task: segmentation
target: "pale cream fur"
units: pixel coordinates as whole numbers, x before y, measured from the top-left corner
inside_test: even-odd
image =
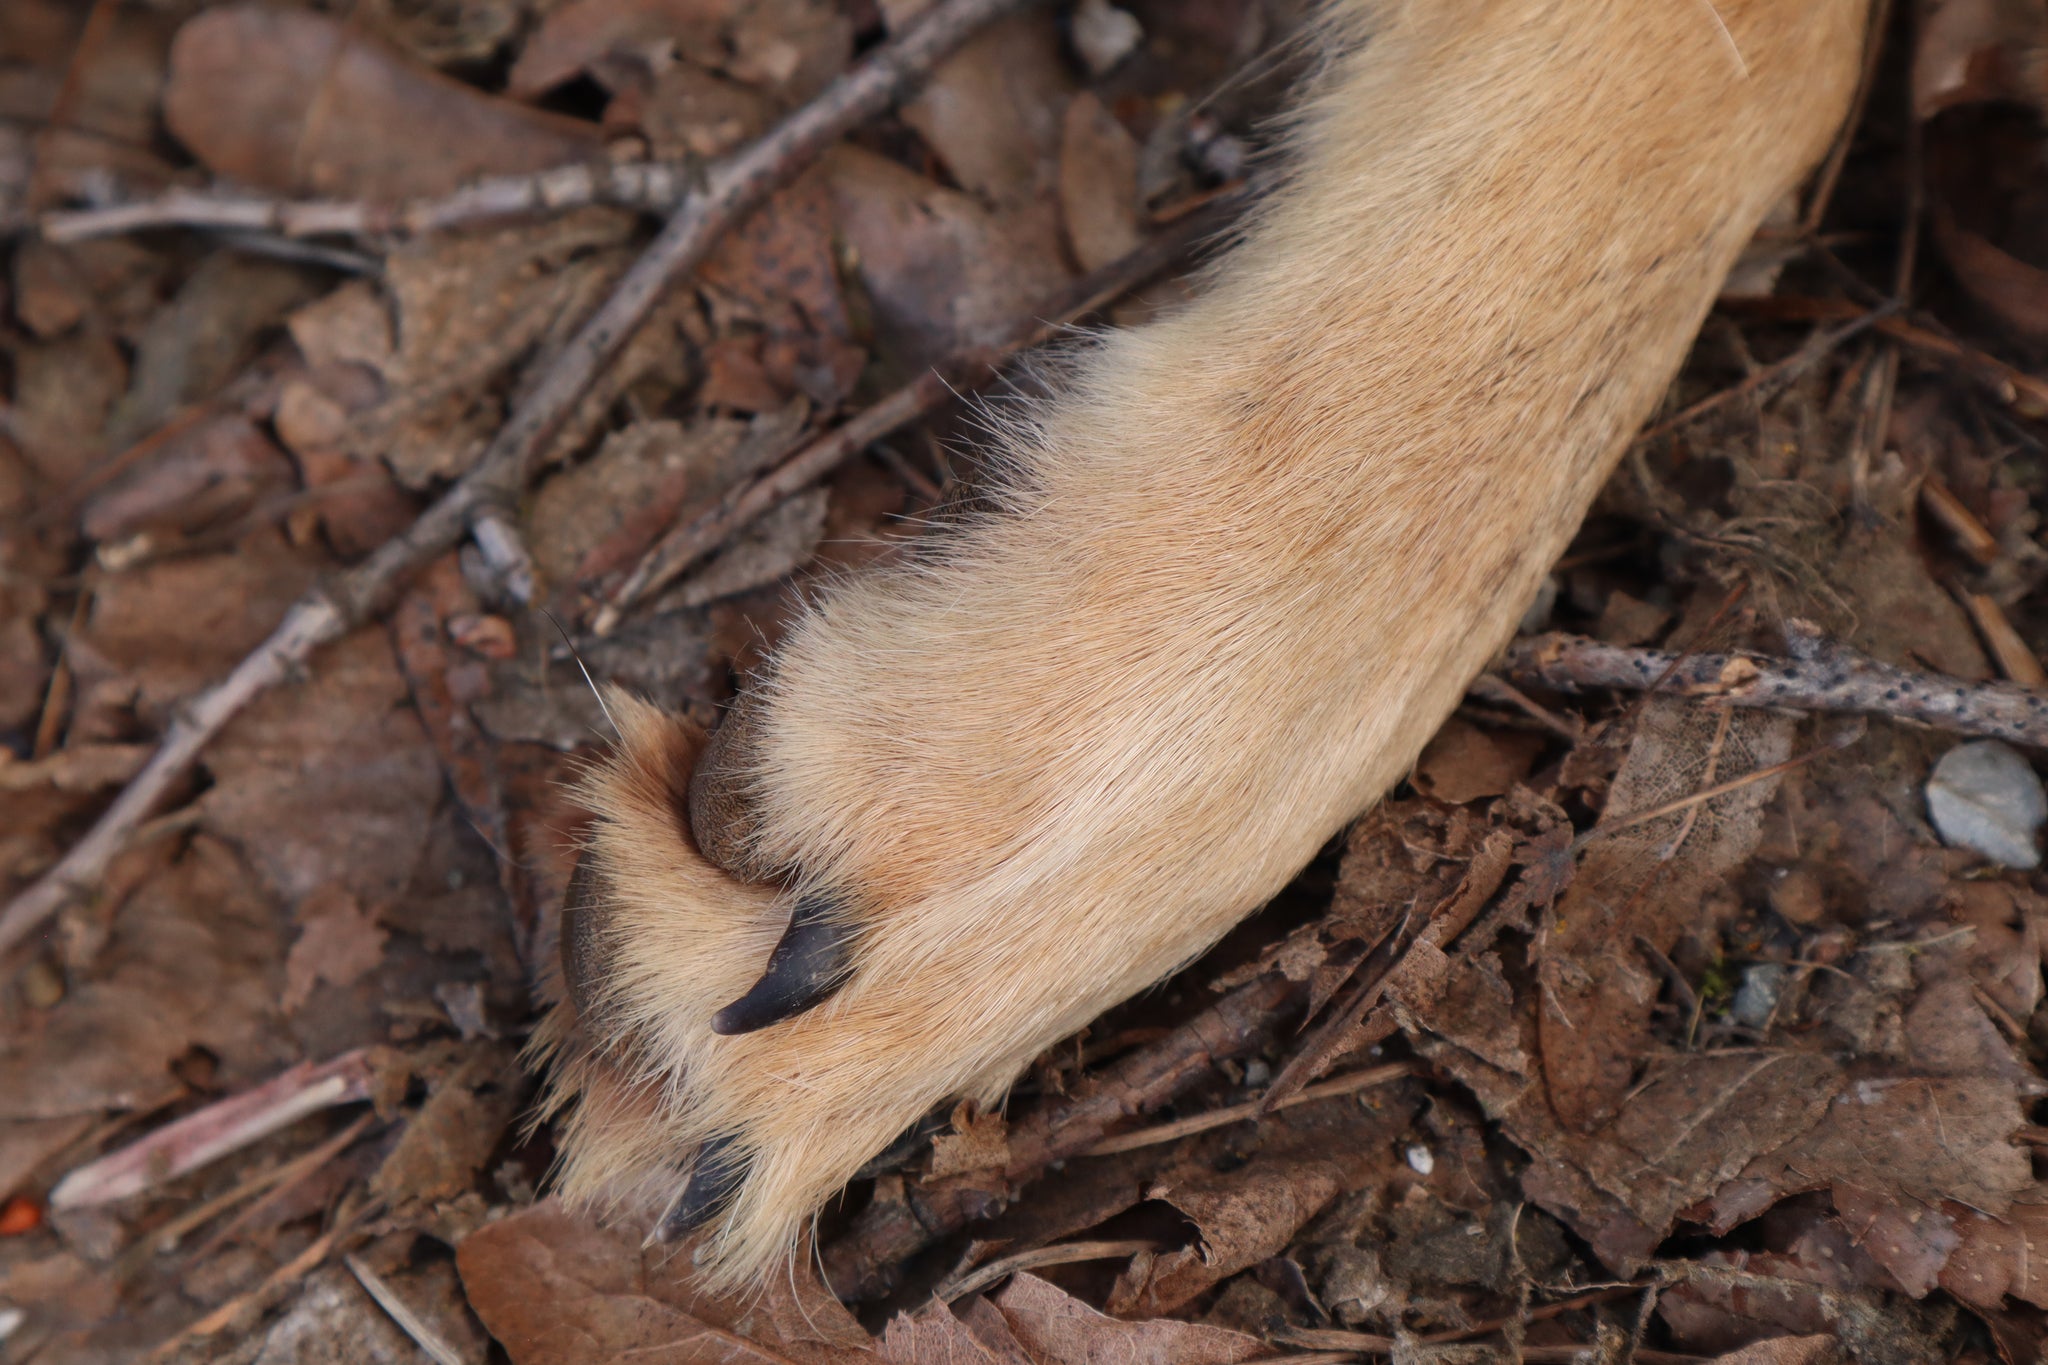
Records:
[[[1039,1051],[1195,956],[1287,882],[1329,836],[1395,782],[1510,630],[1633,432],[1664,391],[1728,269],[1763,213],[1813,165],[1837,130],[1858,70],[1866,0],[1355,0],[1333,18],[1338,47],[1295,132],[1292,176],[1198,300],[1175,317],[1092,345],[1003,455],[1019,472],[998,507],[911,562],[841,584],[792,632],[762,693],[749,786],[759,855],[794,869],[792,888],[743,885],[697,855],[680,804],[699,740],[682,725],[624,700],[619,754],[588,782],[608,970],[591,1018],[556,1018],[568,1193],[659,1208],[703,1138],[731,1135],[752,1164],[711,1245],[710,1271],[729,1284],[765,1274],[858,1166],[934,1105],[957,1095],[993,1101]],[[797,886],[840,892],[861,932],[849,984],[813,1011],[744,1037],[713,1037],[706,1021],[759,976]]]

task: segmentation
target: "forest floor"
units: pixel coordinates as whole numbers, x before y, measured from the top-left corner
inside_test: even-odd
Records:
[[[185,0],[0,2],[0,1323],[0,1362],[905,1362],[1975,1362],[2048,1360],[2048,1180],[2048,893],[2039,862],[2048,470],[2048,170],[2040,5],[1929,4],[1888,15],[1851,137],[1751,255],[1525,625],[1398,789],[1208,958],[1039,1059],[1001,1114],[942,1113],[854,1183],[789,1281],[737,1300],[698,1286],[691,1257],[562,1206],[521,1049],[542,1008],[576,822],[564,790],[608,734],[584,668],[708,724],[821,579],[895,554],[973,469],[966,389],[1032,382],[1008,361],[1069,323],[1136,323],[1200,286],[1183,275],[1258,193],[1277,95],[1306,62],[1286,0],[1083,0],[1069,9],[948,0],[932,12],[972,37],[896,90],[846,73],[917,41],[914,0],[366,0],[273,7]]]

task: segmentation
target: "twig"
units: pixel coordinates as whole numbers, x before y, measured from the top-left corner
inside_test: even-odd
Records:
[[[370,1112],[318,1147],[287,1163],[278,1173],[276,1182],[212,1233],[184,1259],[187,1267],[205,1263],[211,1256],[295,1195],[307,1182],[356,1141],[363,1131],[378,1118]]]
[[[1105,1240],[1055,1244],[1031,1249],[986,1264],[957,1277],[950,1277],[933,1291],[936,1298],[951,1303],[1017,1272],[1048,1266],[1118,1258],[1158,1249],[1160,1243],[1150,1240]]]
[[[136,1241],[123,1258],[123,1270],[133,1270],[154,1254],[169,1254],[187,1234],[237,1205],[281,1188],[289,1188],[357,1140],[377,1119],[374,1113],[363,1113],[336,1134],[308,1151],[243,1180],[231,1189],[184,1212]],[[205,1244],[208,1249],[222,1239],[218,1233]],[[190,1259],[204,1260],[204,1249]]]
[[[1873,324],[1874,330],[1934,359],[1958,366],[1991,390],[1999,401],[2031,417],[2048,416],[2048,380],[2031,374],[1897,313],[1881,311]],[[1722,298],[1716,306],[1723,311],[1775,321],[1850,321],[1870,315],[1868,309],[1845,300],[1783,295],[1762,298]]]
[[[1772,386],[1790,383],[1855,336],[1878,325],[1897,308],[1889,303],[1862,314],[1837,327],[1815,334],[1791,354],[1759,369],[1731,387],[1717,391],[1648,428],[1636,437],[1634,444],[1640,446],[1663,437],[1744,396],[1759,396]]]
[[[1157,1042],[1128,1054],[1094,1078],[1083,1094],[1047,1105],[1014,1125],[1009,1136],[1010,1162],[1001,1172],[971,1172],[914,1186],[905,1201],[870,1203],[842,1238],[824,1250],[823,1268],[826,1281],[843,1300],[871,1299],[889,1291],[897,1263],[971,1221],[997,1215],[1018,1190],[1059,1162],[1085,1153],[1101,1141],[1110,1125],[1156,1107],[1208,1076],[1217,1061],[1258,1051],[1306,993],[1304,987],[1272,973],[1239,988]]]
[[[1890,0],[1876,0],[1867,22],[1863,62],[1851,111],[1814,182],[1814,186],[1800,225],[1802,234],[1810,237],[1818,232],[1832,202],[1838,181],[1854,142],[1861,129],[1871,93],[1875,87],[1881,58],[1885,48],[1891,9]]]
[[[501,506],[493,505],[479,514],[473,525],[473,540],[483,567],[500,590],[499,597],[523,606],[531,603],[537,590],[537,576],[534,564],[511,514]]]
[[[290,239],[327,235],[369,237],[422,235],[500,218],[604,205],[661,214],[677,210],[702,183],[702,167],[677,162],[642,162],[617,164],[575,163],[530,174],[482,178],[445,196],[393,204],[343,200],[293,200],[257,194],[175,187],[153,198],[92,208],[48,211],[38,221],[44,239],[64,243],[155,229],[178,228],[267,233]]]
[[[1263,1115],[1264,1100],[1253,1100],[1176,1121],[1104,1139],[1081,1154],[1087,1156],[1109,1155],[1156,1145]],[[1308,1086],[1272,1105],[1273,1112],[1354,1092],[1414,1075],[1415,1068],[1406,1063],[1395,1063],[1354,1072],[1316,1085]]]
[[[356,1049],[323,1064],[301,1063],[260,1086],[199,1109],[110,1154],[71,1171],[51,1192],[49,1202],[53,1210],[87,1207],[120,1200],[179,1177],[323,1109],[368,1099],[375,1076],[367,1049]]]
[[[1749,653],[1676,655],[1665,651],[1612,646],[1583,637],[1548,634],[1514,642],[1506,652],[1504,670],[1518,680],[1572,693],[1589,689],[1642,690],[1668,671],[1663,687],[1667,694],[1708,698],[1733,706],[1858,713],[1914,721],[1944,730],[2048,748],[2048,696],[2010,683],[1973,681],[1886,665],[1841,645],[1824,641],[1808,623],[1787,623],[1794,657],[1784,658]]]
[[[318,1267],[341,1244],[359,1239],[368,1220],[382,1209],[382,1201],[374,1200],[354,1208],[344,1207],[335,1220],[334,1225],[290,1261],[276,1269],[257,1286],[233,1297],[159,1344],[146,1359],[152,1361],[167,1360],[192,1340],[213,1336],[227,1330],[254,1308],[274,1303],[283,1291]]]
[[[1698,809],[1706,803],[1748,786],[1773,779],[1843,748],[1860,736],[1861,726],[1858,734],[1841,743],[1825,745],[1787,759],[1699,789],[1687,795],[1629,815],[1611,824],[1604,823],[1574,840],[1573,852],[1599,840],[1681,812],[1687,816],[1680,833],[1669,845],[1661,861],[1668,861],[1691,828]],[[1724,722],[1733,711],[1723,711]]]
[[[366,1292],[436,1365],[467,1365],[464,1356],[400,1296],[392,1286],[354,1254],[344,1254],[343,1263]]]
[[[609,635],[631,608],[676,579],[693,564],[776,505],[826,476],[839,464],[894,431],[933,412],[964,390],[983,385],[1006,359],[1058,336],[1074,319],[1096,311],[1167,268],[1203,236],[1214,230],[1233,197],[1156,235],[1130,253],[1074,283],[1041,308],[1012,321],[999,335],[957,352],[841,425],[786,453],[762,473],[735,486],[710,509],[665,535],[608,596],[591,622],[594,634]]]
[[[369,618],[413,572],[456,543],[483,509],[510,504],[525,486],[534,457],[673,282],[701,262],[724,232],[849,129],[891,105],[908,87],[979,28],[1027,0],[941,0],[901,38],[878,50],[745,152],[711,170],[702,189],[693,189],[607,299],[524,396],[474,468],[425,511],[413,525],[359,566],[296,602],[271,636],[218,684],[194,699],[170,725],[156,754],[79,843],[0,913],[0,954],[16,944],[75,898],[89,893],[135,830],[212,739],[246,704],[297,670],[313,651]]]
[[[1511,1318],[1496,1318],[1458,1328],[1446,1329],[1413,1337],[1415,1344],[1436,1345],[1458,1343],[1501,1332],[1518,1323],[1525,1324],[1553,1319],[1573,1311],[1641,1294],[1649,1285],[1610,1285],[1527,1310]],[[1281,1343],[1370,1352],[1388,1352],[1395,1344],[1391,1339],[1373,1334],[1352,1332],[1336,1329],[1311,1329],[1291,1328],[1275,1333],[1272,1339]],[[1523,1359],[1534,1361],[1537,1357],[1526,1353]],[[1525,1347],[1525,1352],[1537,1349]]]
[[[2048,672],[1993,597],[1960,590],[1957,595],[2003,676],[2015,683],[2034,690],[2048,691]]]

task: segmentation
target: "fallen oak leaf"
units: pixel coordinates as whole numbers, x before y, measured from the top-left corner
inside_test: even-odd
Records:
[[[204,11],[183,25],[172,45],[163,115],[173,134],[217,175],[273,191],[393,200],[444,193],[483,175],[534,172],[600,155],[602,138],[595,126],[497,99],[419,65],[351,26],[315,13],[237,3]]]
[[[549,1199],[472,1232],[457,1248],[456,1262],[471,1306],[516,1365],[583,1365],[596,1360],[718,1361],[725,1365],[847,1365],[873,1360],[867,1335],[842,1307],[825,1293],[802,1257],[791,1281],[772,1280],[757,1298],[739,1301],[711,1297],[693,1285],[690,1247],[644,1249],[640,1236],[630,1230],[602,1229]]]
[[[282,1009],[291,1015],[307,1002],[316,986],[323,982],[344,988],[378,966],[389,934],[378,924],[375,914],[366,910],[345,890],[330,885],[313,890],[299,906],[300,933],[286,957]]]
[[[507,78],[507,92],[520,100],[534,98],[582,73],[606,56],[658,42],[672,44],[684,58],[703,65],[713,62],[721,55],[720,28],[735,6],[728,0],[574,0],[547,13],[522,49]]]
[[[1270,1348],[1259,1338],[1231,1330],[1168,1319],[1128,1322],[1106,1315],[1034,1275],[1020,1272],[993,1300],[1009,1330],[1033,1360],[1048,1365],[1104,1365],[1235,1365],[1271,1354]]]

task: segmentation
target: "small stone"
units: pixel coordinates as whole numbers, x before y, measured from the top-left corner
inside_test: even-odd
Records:
[[[1788,975],[1786,966],[1775,963],[1757,963],[1745,969],[1730,1009],[1731,1016],[1735,1022],[1751,1029],[1763,1029],[1770,1023],[1782,996]]]
[[[2002,742],[1986,740],[1964,744],[1952,749],[1938,762],[1926,788],[1929,817],[1940,836],[1948,845],[1967,848],[2009,868],[2032,869],[2041,864],[2040,829],[2048,819],[2048,796],[2038,775],[2017,751]]]
[[[1428,1147],[1420,1144],[1412,1144],[1405,1151],[1406,1162],[1416,1173],[1427,1176],[1434,1171],[1434,1156]]]
[[[46,959],[38,958],[31,961],[23,970],[20,980],[22,1002],[32,1009],[49,1009],[59,1003],[65,995],[65,982],[62,973]]]
[[[1772,909],[1789,923],[1801,927],[1811,926],[1819,922],[1825,914],[1825,899],[1821,880],[1812,868],[1803,863],[1778,870],[1773,877],[1767,894]]]
[[[1075,51],[1091,75],[1098,78],[1117,66],[1143,40],[1143,29],[1139,20],[1128,11],[1114,7],[1105,0],[1080,0],[1073,13],[1070,30]]]

